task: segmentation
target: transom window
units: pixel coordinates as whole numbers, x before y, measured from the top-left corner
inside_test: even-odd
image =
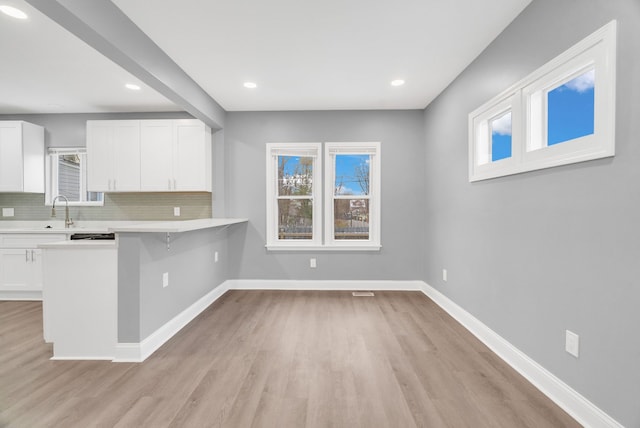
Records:
[[[527,77],[485,104],[469,115],[469,180],[474,181],[610,156],[615,154],[615,76],[616,22],[612,21]]]
[[[379,249],[379,210],[379,157],[380,143],[325,143],[323,152],[321,143],[268,143],[267,148],[267,249]],[[324,183],[322,178],[324,162]]]
[[[550,146],[589,135],[594,134],[595,69],[591,69],[552,89],[547,92],[547,145]]]

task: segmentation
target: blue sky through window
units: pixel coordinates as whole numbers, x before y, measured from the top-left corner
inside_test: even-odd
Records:
[[[369,180],[369,175],[370,155],[346,155],[338,154],[335,158],[336,165],[335,174],[335,190],[337,195],[364,195],[368,194],[367,189]]]
[[[548,114],[547,121],[547,145],[550,146],[594,133],[594,102],[595,70],[591,70],[548,92],[547,99],[547,110]]]
[[[289,176],[294,175],[299,167],[300,161],[300,156],[279,156],[279,165],[284,164],[284,175]]]
[[[491,145],[492,161],[495,161],[512,157],[512,116],[510,111],[491,121]]]

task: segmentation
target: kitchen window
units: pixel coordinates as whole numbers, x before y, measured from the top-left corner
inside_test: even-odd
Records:
[[[91,192],[87,191],[86,150],[83,148],[59,148],[57,149],[49,149],[46,166],[46,173],[47,181],[46,186],[45,203],[50,206],[54,198],[59,195],[65,196],[69,200],[69,205],[80,206],[102,206],[104,197],[102,192]]]

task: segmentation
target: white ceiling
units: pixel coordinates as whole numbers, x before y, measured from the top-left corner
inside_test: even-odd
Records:
[[[14,5],[28,14],[29,18],[24,21],[14,19],[0,13],[0,114],[33,113],[53,113],[143,111],[176,111],[175,105],[106,58],[22,0],[0,0],[0,4]],[[129,81],[143,86],[141,91],[133,92],[123,87]]]
[[[426,107],[532,0],[344,0],[243,0],[229,1],[193,0],[178,2],[174,0],[114,0],[112,1],[214,99],[229,111],[359,109],[413,109]],[[21,0],[7,0],[0,3],[16,5],[29,14],[29,21],[17,21],[0,14],[0,51],[3,55],[0,70],[0,113],[91,112],[114,111],[168,111],[177,109],[171,102],[143,84],[143,91],[131,92],[123,87],[126,82],[142,83]],[[405,86],[393,87],[389,84],[392,79],[405,79]],[[256,82],[259,86],[251,91],[241,85],[246,81]]]

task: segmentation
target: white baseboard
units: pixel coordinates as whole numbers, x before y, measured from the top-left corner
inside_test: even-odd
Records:
[[[204,296],[139,343],[119,343],[116,345],[114,362],[142,362],[152,354],[215,301],[228,291],[228,287],[226,281]]]
[[[348,280],[344,281],[338,280],[230,280],[225,282],[230,290],[321,290],[330,291],[343,290],[392,291],[421,291],[424,281],[416,281],[370,280]]]
[[[6,291],[0,291],[0,300],[9,301],[42,301],[42,291],[28,291],[20,290],[22,291],[15,290],[17,291],[4,290]]]
[[[497,355],[518,372],[554,402],[585,427],[596,428],[622,428],[624,427],[576,391],[511,344],[480,321],[434,288],[423,282],[422,290],[426,296],[432,300],[493,351]]]

